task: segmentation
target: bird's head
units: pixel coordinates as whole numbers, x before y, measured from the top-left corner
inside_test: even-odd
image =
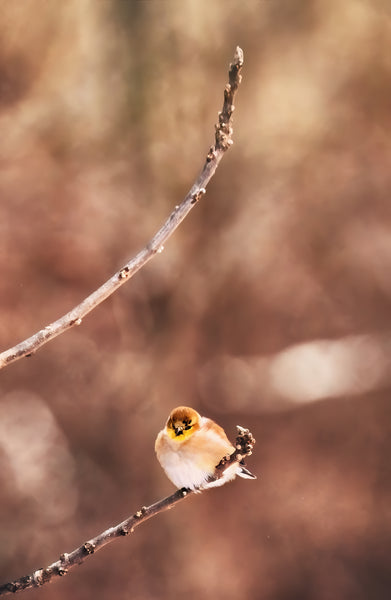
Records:
[[[170,438],[179,441],[183,441],[192,435],[199,429],[201,417],[198,412],[189,407],[181,406],[174,409],[169,416],[166,426],[166,431]]]

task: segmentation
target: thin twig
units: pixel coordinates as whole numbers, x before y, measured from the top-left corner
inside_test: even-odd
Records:
[[[137,526],[154,516],[170,508],[194,492],[184,488],[148,507],[143,507],[133,515],[117,525],[108,529],[95,537],[85,542],[70,553],[63,553],[58,560],[45,568],[38,569],[30,575],[22,577],[12,582],[0,585],[0,595],[4,595],[43,585],[50,582],[54,578],[66,575],[72,567],[81,563],[89,556],[115,539],[132,533]],[[237,426],[238,434],[236,440],[236,450],[228,457],[223,458],[216,468],[214,476],[209,480],[214,481],[220,479],[228,466],[234,462],[241,462],[244,457],[251,454],[255,440],[249,430]]]
[[[234,59],[229,69],[229,83],[225,85],[223,107],[219,115],[219,121],[215,128],[215,143],[210,149],[201,172],[183,201],[174,210],[160,229],[142,250],[100,287],[65,315],[45,327],[30,337],[11,348],[0,353],[0,369],[13,362],[25,356],[29,356],[42,346],[57,336],[74,326],[81,324],[83,318],[128,280],[158,253],[163,250],[164,244],[198,201],[205,193],[207,185],[214,174],[225,152],[232,144],[232,114],[234,109],[233,100],[241,80],[241,71],[243,63],[243,52],[238,46],[235,52]]]

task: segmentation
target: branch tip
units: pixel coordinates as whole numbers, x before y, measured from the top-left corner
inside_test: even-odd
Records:
[[[237,66],[242,67],[244,63],[244,54],[242,49],[238,46],[237,46],[235,50],[234,59],[234,64],[239,65]]]

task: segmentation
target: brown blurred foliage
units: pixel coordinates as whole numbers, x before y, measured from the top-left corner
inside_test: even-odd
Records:
[[[238,43],[245,52],[244,79],[238,94],[233,148],[225,157],[204,198],[159,256],[75,329],[0,373],[0,576],[2,583],[35,570],[138,509],[173,491],[153,455],[155,436],[174,405],[188,404],[216,420],[234,437],[236,423],[251,428],[258,442],[249,466],[258,476],[257,482],[239,481],[190,499],[139,528],[131,537],[111,545],[57,583],[28,593],[30,599],[152,598],[296,600],[389,598],[391,420],[390,416],[391,244],[390,174],[391,14],[389,2],[378,0],[291,0],[203,2],[156,2],[73,0],[5,0],[0,6],[0,257],[1,345],[4,350],[65,313],[108,277],[148,241],[188,190],[211,143],[229,62]]]

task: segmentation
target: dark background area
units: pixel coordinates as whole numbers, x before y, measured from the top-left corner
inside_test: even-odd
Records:
[[[388,1],[356,0],[176,2],[4,0],[0,9],[0,343],[4,350],[61,316],[94,290],[144,246],[191,187],[212,141],[228,68],[237,44],[244,49],[245,64],[234,117],[234,145],[224,158],[203,199],[155,259],[73,330],[50,342],[29,359],[23,359],[0,372],[0,582],[34,572],[135,511],[174,491],[154,456],[154,440],[172,408],[184,403],[217,420],[234,439],[236,423],[250,428],[258,442],[247,466],[259,476],[256,481],[239,480],[190,499],[139,527],[132,536],[111,544],[64,578],[42,589],[24,592],[32,600],[106,598],[141,600],[175,598],[287,600],[384,600],[390,598],[391,456],[391,235],[390,176],[391,14]]]

